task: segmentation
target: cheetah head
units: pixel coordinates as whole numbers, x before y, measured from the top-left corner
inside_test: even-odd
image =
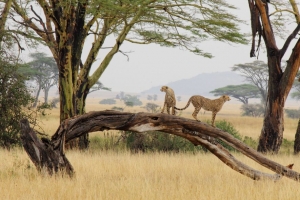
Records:
[[[162,92],[166,92],[168,90],[168,86],[162,86],[160,90]]]
[[[227,95],[223,95],[222,97],[224,101],[230,101],[231,100],[229,96]]]

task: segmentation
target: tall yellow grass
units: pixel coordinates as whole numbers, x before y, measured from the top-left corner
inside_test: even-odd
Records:
[[[11,151],[0,150],[1,161],[0,166],[0,199],[85,199],[156,199],[160,200],[173,199],[191,199],[212,200],[216,199],[249,200],[300,199],[299,183],[284,177],[279,182],[265,181],[255,181],[240,174],[230,168],[210,153],[204,154],[167,154],[159,153],[133,154],[129,152],[91,151],[84,152],[68,151],[66,155],[74,167],[76,174],[74,178],[57,176],[51,177],[38,173],[26,154],[22,149],[15,149]],[[223,109],[217,116],[217,120],[224,119],[232,123],[235,128],[243,135],[251,136],[255,139],[259,136],[262,123],[262,118],[241,117],[239,113],[239,105],[225,104]],[[47,117],[41,117],[43,129],[50,135],[54,133],[59,123],[58,109],[54,109]],[[298,156],[289,155],[267,156],[284,165],[295,163],[294,169],[300,172],[300,160]],[[293,139],[297,124],[297,120],[286,119],[284,137]],[[238,159],[256,169],[269,173],[273,173],[241,154],[234,154]],[[109,109],[113,106],[98,105],[99,99],[90,101],[87,107],[87,111]],[[198,116],[202,121],[210,119],[211,112],[202,113]],[[192,107],[181,113],[181,116],[191,118]],[[125,110],[132,112],[146,111],[144,109],[132,107]]]
[[[216,199],[245,200],[251,200],[298,199],[300,195],[299,183],[286,178],[284,178],[277,182],[267,181],[255,181],[240,174],[228,167],[211,154],[161,154],[157,153],[149,154],[130,154],[129,152],[115,153],[111,152],[85,153],[73,151],[67,152],[67,156],[77,172],[73,179],[59,176],[53,177],[44,176],[38,174],[25,153],[19,150],[15,150],[10,152],[1,150],[0,155],[2,159],[0,166],[0,189],[1,199],[71,199],[157,199],[165,200],[170,199],[191,199],[212,200]],[[295,162],[295,169],[300,171],[300,164],[299,157],[289,156],[276,156],[271,159],[287,164],[291,162]],[[237,154],[237,158],[257,169],[267,172],[272,173],[246,158],[243,155]]]

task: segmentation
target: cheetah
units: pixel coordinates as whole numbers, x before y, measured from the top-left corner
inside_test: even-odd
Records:
[[[174,93],[173,89],[169,88],[171,87],[166,86],[162,86],[160,90],[161,92],[165,92],[166,93],[163,107],[161,113],[163,113],[166,108],[168,114],[170,114],[170,108],[172,108],[172,115],[175,115],[175,108],[174,108],[176,104],[175,94]]]
[[[195,109],[192,115],[197,121],[201,121],[197,118],[197,115],[199,112],[201,108],[202,108],[207,111],[212,111],[212,126],[215,127],[215,123],[214,125],[216,115],[221,109],[224,103],[231,100],[229,96],[228,95],[224,95],[218,98],[219,99],[214,99],[212,100],[199,95],[195,95],[191,97],[190,98],[186,106],[185,107],[180,109],[180,108],[175,107],[176,110],[184,110],[192,103],[195,108]]]

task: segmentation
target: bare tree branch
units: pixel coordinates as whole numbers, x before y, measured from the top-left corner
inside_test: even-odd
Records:
[[[185,138],[195,145],[201,145],[205,147],[227,165],[236,171],[255,180],[268,179],[276,181],[283,176],[299,181],[300,179],[300,174],[286,167],[266,158],[261,154],[246,145],[242,142],[236,139],[228,133],[201,122],[193,120],[165,114],[143,113],[130,113],[114,111],[94,111],[63,121],[50,141],[40,141],[34,135],[33,130],[29,129],[26,120],[21,120],[22,129],[23,146],[30,157],[39,169],[45,167],[49,173],[55,171],[64,171],[71,176],[74,172],[72,166],[64,155],[64,143],[80,136],[87,132],[101,131],[106,130],[117,130],[141,132],[150,131],[161,131]],[[245,155],[262,165],[275,172],[277,174],[268,174],[255,170],[240,162],[224,148],[220,144],[216,143],[216,138],[222,140],[235,148]],[[46,155],[44,151],[49,151]],[[64,163],[59,163],[62,159]],[[57,161],[54,163],[48,161]],[[51,150],[56,153],[51,153]]]

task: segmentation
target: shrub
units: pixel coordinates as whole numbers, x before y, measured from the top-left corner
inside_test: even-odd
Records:
[[[122,111],[125,109],[121,107],[117,107],[115,106],[111,108],[113,109],[111,110]]]
[[[242,116],[247,116],[258,117],[263,116],[264,112],[264,106],[261,104],[243,104],[241,107],[242,112]]]
[[[145,108],[148,112],[157,113],[159,110],[160,106],[154,103],[147,103],[145,107],[142,108]]]
[[[100,101],[99,104],[108,104],[109,105],[116,104],[116,100],[114,99],[104,99]]]
[[[134,106],[138,106],[142,105],[142,103],[139,99],[138,96],[134,96],[130,95],[126,94],[128,95],[125,95],[122,99],[124,102],[126,106],[130,106],[130,107]]]
[[[126,147],[132,151],[133,152],[147,152],[151,151],[164,152],[190,152],[207,151],[203,147],[194,145],[189,141],[185,139],[178,136],[158,131],[151,131],[143,133],[139,133],[128,131],[125,132],[125,136]]]
[[[216,127],[221,129],[226,132],[227,132],[237,139],[242,141],[242,137],[239,133],[233,126],[231,123],[224,120],[220,121],[216,121]],[[224,142],[220,140],[218,140],[219,143],[228,150],[231,151],[237,151],[234,148]]]
[[[258,143],[258,141],[253,139],[252,137],[245,136],[243,140],[243,144],[244,143],[248,146],[254,149],[257,149]]]
[[[20,137],[20,119],[27,118],[31,123],[35,123],[35,117],[32,113],[36,111],[30,110],[31,105],[34,101],[29,92],[25,84],[26,78],[20,71],[20,67],[16,64],[5,61],[0,58],[0,147],[3,147],[9,149],[14,146],[21,144]]]

